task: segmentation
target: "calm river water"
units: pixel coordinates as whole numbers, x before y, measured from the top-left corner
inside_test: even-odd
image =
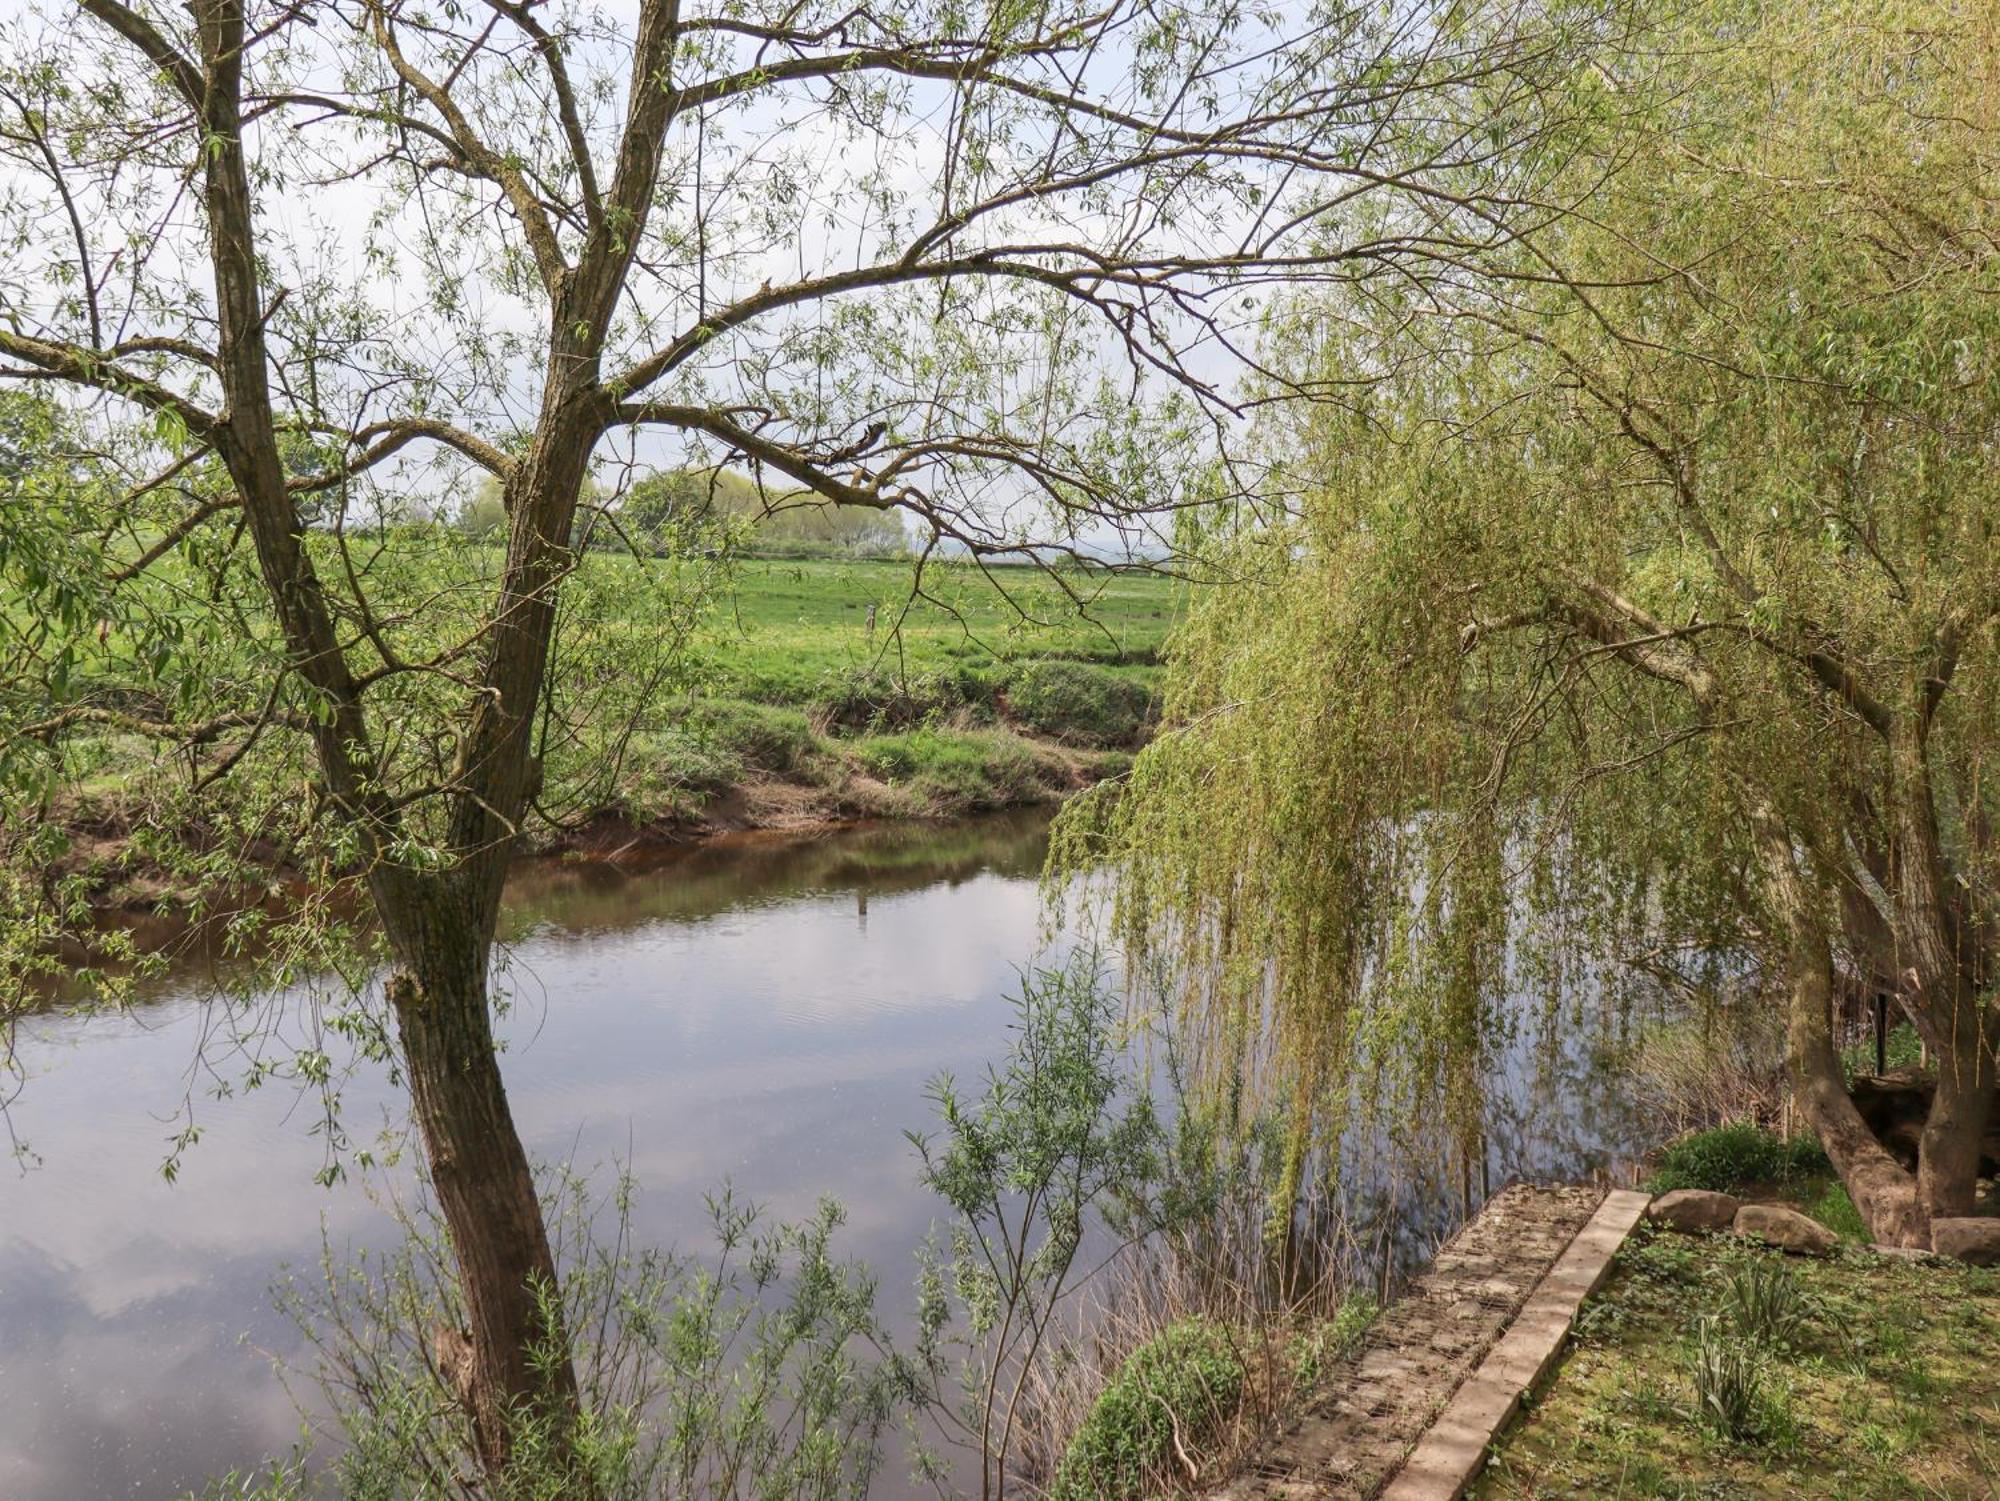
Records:
[[[879,1267],[885,1289],[900,1288],[935,1207],[916,1185],[904,1129],[928,1124],[924,1085],[942,1069],[969,1075],[1005,1049],[1016,970],[1040,952],[1039,870],[1047,817],[1033,812],[958,825],[857,829],[805,840],[746,838],[629,866],[538,864],[520,872],[505,917],[516,1003],[503,1023],[511,1099],[531,1153],[588,1167],[628,1162],[641,1187],[634,1227],[644,1241],[696,1250],[705,1245],[703,1195],[725,1181],[778,1216],[800,1216],[830,1193],[849,1210],[841,1245]],[[298,1348],[297,1332],[270,1308],[267,1288],[287,1265],[311,1271],[324,1229],[335,1251],[389,1244],[392,1228],[358,1181],[315,1187],[324,1157],[310,1102],[281,1087],[213,1100],[200,1060],[213,1017],[192,977],[125,1015],[31,1022],[19,1041],[29,1078],[10,1115],[40,1165],[0,1169],[0,1498],[173,1497],[206,1477],[290,1448],[301,1422],[270,1361]],[[1579,1107],[1575,1091],[1518,1061],[1501,1072],[1492,1178],[1586,1172],[1626,1151],[1631,1125]],[[357,1139],[400,1114],[402,1100],[379,1071],[362,1070],[346,1089],[345,1118]],[[160,1173],[176,1112],[189,1097],[205,1133],[171,1184]]]

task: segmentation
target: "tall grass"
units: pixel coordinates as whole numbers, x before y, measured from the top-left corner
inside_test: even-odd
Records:
[[[1738,1442],[1757,1436],[1766,1401],[1763,1362],[1754,1345],[1733,1337],[1724,1324],[1714,1317],[1705,1316],[1697,1322],[1690,1362],[1697,1411],[1702,1421],[1723,1438]]]
[[[1360,1339],[1376,1311],[1372,1300],[1349,1283],[1346,1272],[1364,1261],[1338,1205],[1317,1189],[1274,1229],[1273,1204],[1284,1177],[1286,1136],[1278,1119],[1237,1122],[1230,1101],[1204,1098],[1190,1089],[1171,1042],[1162,1038],[1155,1072],[1167,1099],[1150,1183],[1108,1218],[1122,1249],[1091,1276],[1060,1332],[1026,1375],[1020,1474],[1058,1496],[1122,1501],[1195,1492],[1228,1472]]]
[[[1635,1107],[1661,1123],[1663,1134],[1679,1134],[1732,1122],[1776,1123],[1782,1118],[1787,1082],[1781,1009],[1738,1001],[1651,1028],[1644,1033],[1628,1057],[1621,1082],[1629,1091]]]

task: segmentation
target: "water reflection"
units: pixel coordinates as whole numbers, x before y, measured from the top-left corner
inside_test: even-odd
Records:
[[[524,868],[509,899],[507,1069],[514,1108],[531,1152],[584,1165],[629,1159],[642,1185],[634,1229],[655,1244],[699,1247],[706,1222],[701,1196],[725,1178],[779,1215],[802,1215],[826,1192],[849,1206],[846,1251],[899,1269],[930,1220],[900,1131],[926,1121],[923,1083],[942,1068],[968,1072],[1004,1048],[1014,968],[1037,948],[1036,887],[1047,819],[1031,814],[945,827],[855,830],[803,842],[751,838],[685,852],[652,852],[616,867],[554,863]],[[127,1017],[43,1018],[24,1026],[20,1054],[32,1077],[13,1112],[42,1165],[0,1184],[0,1495],[15,1501],[117,1495],[162,1496],[292,1443],[299,1423],[263,1352],[294,1349],[296,1336],[268,1307],[266,1289],[280,1265],[315,1262],[322,1215],[335,1251],[387,1242],[388,1222],[353,1182],[327,1192],[311,1184],[324,1156],[298,1097],[272,1089],[210,1100],[196,1064],[206,1013],[197,989],[167,986]],[[363,1071],[346,1090],[346,1116],[358,1136],[401,1115],[401,1097],[378,1072]],[[172,1186],[159,1176],[174,1111],[190,1095],[206,1133]]]
[[[935,1207],[917,1188],[903,1129],[928,1122],[924,1084],[941,1069],[969,1075],[1005,1050],[1016,967],[1037,953],[1046,816],[1032,813],[951,826],[865,828],[807,840],[750,837],[687,850],[636,852],[620,864],[545,862],[519,871],[505,912],[508,1082],[521,1133],[534,1155],[586,1166],[628,1161],[642,1186],[632,1226],[642,1241],[696,1251],[706,1245],[704,1195],[725,1179],[779,1216],[799,1217],[830,1192],[850,1211],[840,1246],[878,1267],[886,1296],[898,1296]],[[208,1476],[290,1447],[299,1421],[268,1360],[296,1348],[296,1333],[269,1309],[266,1289],[284,1262],[307,1268],[318,1259],[322,1218],[334,1255],[391,1241],[391,1225],[355,1183],[314,1188],[324,1154],[299,1097],[274,1089],[207,1099],[198,1060],[210,1010],[186,980],[124,1017],[43,1017],[23,1028],[21,1056],[33,1076],[14,1113],[43,1165],[0,1184],[0,1496],[15,1501],[115,1495],[170,1496]],[[1554,1048],[1528,1027],[1499,1054],[1489,1085],[1487,1159],[1477,1180],[1421,1142],[1357,1139],[1348,1179],[1362,1243],[1415,1257],[1462,1212],[1465,1187],[1612,1169],[1639,1132],[1596,1083],[1606,1033]],[[404,1099],[379,1072],[362,1071],[346,1090],[346,1117],[356,1137],[401,1120]],[[172,1186],[159,1176],[175,1109],[190,1098],[207,1133]]]

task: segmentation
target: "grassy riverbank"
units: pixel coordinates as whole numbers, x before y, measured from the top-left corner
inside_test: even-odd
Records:
[[[662,615],[661,591],[675,586],[632,557],[593,553],[582,561],[574,594],[583,604],[565,628],[557,663],[562,732],[549,737],[542,816],[526,829],[531,849],[601,853],[645,839],[682,840],[740,828],[795,828],[864,818],[953,816],[1050,800],[1123,768],[1153,722],[1160,650],[1182,597],[1171,580],[1143,575],[973,565],[884,559],[745,559],[730,565],[692,620]],[[233,750],[229,739],[189,754],[116,730],[69,744],[74,788],[44,813],[67,836],[38,869],[77,878],[100,906],[152,904],[184,884],[152,851],[172,841],[252,853],[267,847],[282,867],[283,822],[312,782],[310,765],[270,735],[230,775],[244,817],[215,820],[213,797],[200,811],[210,826],[187,823],[182,793]],[[498,564],[497,553],[424,536],[424,573],[478,578]],[[95,648],[112,658],[120,648],[115,636]]]
[[[1850,1248],[1824,1259],[1787,1257],[1734,1238],[1655,1234],[1642,1228],[1621,1254],[1612,1278],[1582,1312],[1572,1349],[1550,1387],[1502,1440],[1473,1494],[1485,1501],[1554,1497],[1988,1497],[2000,1493],[2000,1369],[1990,1356],[2000,1338],[2000,1272],[1948,1263],[1913,1262]]]
[[[1167,579],[1105,573],[1050,576],[1034,569],[929,565],[920,580],[906,561],[764,560],[741,563],[713,614],[691,676],[698,686],[673,713],[634,735],[622,775],[600,815],[619,824],[683,830],[783,826],[845,818],[950,816],[1044,801],[1121,769],[1148,732],[1154,711],[1160,649],[1176,612],[1177,595]],[[593,566],[625,569],[627,560],[605,559]]]

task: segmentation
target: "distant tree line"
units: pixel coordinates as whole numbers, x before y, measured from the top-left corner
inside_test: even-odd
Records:
[[[910,545],[898,512],[843,509],[811,491],[767,486],[727,469],[681,469],[651,472],[617,493],[608,494],[596,480],[588,478],[573,529],[573,544],[601,550],[639,550],[656,556],[701,537],[713,546],[727,536],[741,552],[881,557],[906,555]],[[472,537],[504,538],[507,517],[501,483],[487,476],[451,515],[451,524]]]

